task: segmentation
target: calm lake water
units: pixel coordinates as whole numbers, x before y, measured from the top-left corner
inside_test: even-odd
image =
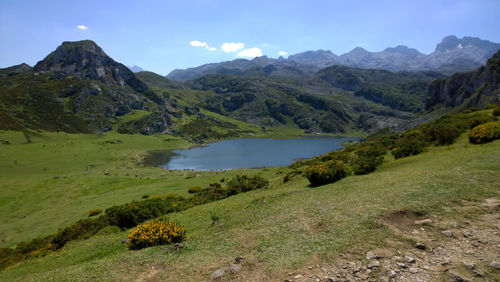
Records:
[[[147,159],[147,164],[173,170],[182,170],[186,169],[202,171],[217,170],[223,170],[241,168],[256,168],[291,165],[294,161],[301,159],[309,158],[342,148],[341,142],[356,140],[356,138],[342,138],[324,137],[322,138],[284,139],[250,138],[244,139],[226,140],[210,144],[206,146],[182,150],[151,152],[151,156]]]

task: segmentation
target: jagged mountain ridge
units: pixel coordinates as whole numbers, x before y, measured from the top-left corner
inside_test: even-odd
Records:
[[[383,50],[379,52],[370,52],[360,47],[355,48],[349,52],[339,56],[328,50],[307,51],[291,55],[286,59],[273,59],[262,57],[251,60],[239,59],[227,62],[208,64],[183,70],[175,70],[168,74],[168,78],[179,81],[184,81],[210,74],[225,74],[226,69],[234,69],[236,64],[238,71],[231,73],[247,77],[253,75],[252,71],[256,66],[270,69],[274,68],[279,69],[286,67],[295,69],[295,73],[302,73],[308,75],[328,66],[337,65],[342,65],[350,67],[369,69],[382,69],[394,72],[403,71],[435,71],[450,75],[457,72],[463,72],[472,70],[484,64],[500,47],[500,43],[495,43],[475,37],[466,37],[459,39],[455,36],[447,36],[437,45],[435,51],[428,55],[422,54],[418,50],[401,45]],[[282,73],[277,72],[269,76],[294,77],[291,71]],[[260,59],[260,64],[256,65],[255,59]],[[287,63],[295,61],[296,65]]]

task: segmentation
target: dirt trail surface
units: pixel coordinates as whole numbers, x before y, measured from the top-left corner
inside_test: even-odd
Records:
[[[464,202],[457,209],[461,215],[474,214],[473,218],[461,217],[457,220],[450,220],[441,218],[423,217],[411,211],[400,211],[381,218],[380,222],[389,228],[396,236],[394,242],[390,242],[390,248],[367,251],[365,259],[350,259],[348,255],[341,255],[342,259],[328,265],[310,265],[301,270],[285,274],[282,281],[500,281],[500,200],[496,198],[490,198],[481,203]]]

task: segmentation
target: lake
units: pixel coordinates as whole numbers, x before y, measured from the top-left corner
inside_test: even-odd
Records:
[[[227,140],[209,144],[205,146],[188,149],[150,152],[150,156],[146,160],[147,165],[157,166],[172,170],[190,170],[205,171],[224,170],[242,168],[256,168],[282,166],[290,165],[295,161],[302,159],[309,158],[342,148],[341,143],[358,139],[356,138],[346,138],[322,137],[320,138],[282,139],[256,138],[250,138]]]

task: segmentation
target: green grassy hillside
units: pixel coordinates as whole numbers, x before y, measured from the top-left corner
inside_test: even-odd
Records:
[[[330,263],[340,258],[340,254],[361,259],[370,248],[383,248],[398,245],[410,247],[412,243],[392,231],[380,219],[396,211],[410,210],[427,217],[458,220],[465,218],[473,219],[484,211],[480,209],[469,212],[458,208],[464,200],[474,203],[489,197],[500,197],[497,180],[500,173],[500,141],[472,146],[464,135],[455,144],[448,146],[430,147],[422,154],[396,160],[390,155],[386,155],[384,163],[371,174],[346,178],[332,184],[311,188],[305,178],[297,175],[283,185],[283,177],[291,169],[277,168],[220,172],[174,172],[137,166],[141,154],[145,148],[169,148],[190,146],[186,141],[170,137],[160,136],[153,137],[111,134],[102,136],[59,134],[43,134],[32,137],[34,143],[26,144],[22,133],[0,133],[0,138],[12,144],[0,146],[1,225],[2,246],[11,246],[16,242],[47,234],[85,216],[89,210],[140,199],[145,194],[150,195],[176,193],[186,196],[189,186],[204,185],[236,174],[261,175],[271,181],[270,188],[236,195],[222,200],[169,215],[184,224],[187,230],[186,247],[179,251],[171,251],[166,247],[154,247],[132,252],[121,242],[129,232],[96,235],[87,240],[73,241],[60,250],[38,258],[33,258],[0,273],[0,280],[122,280],[126,279],[191,280],[208,280],[212,271],[233,261],[236,256],[245,256],[242,272],[236,276],[225,276],[247,280],[283,279],[289,272],[307,265]],[[210,212],[215,212],[220,218],[218,225],[211,226]]]

